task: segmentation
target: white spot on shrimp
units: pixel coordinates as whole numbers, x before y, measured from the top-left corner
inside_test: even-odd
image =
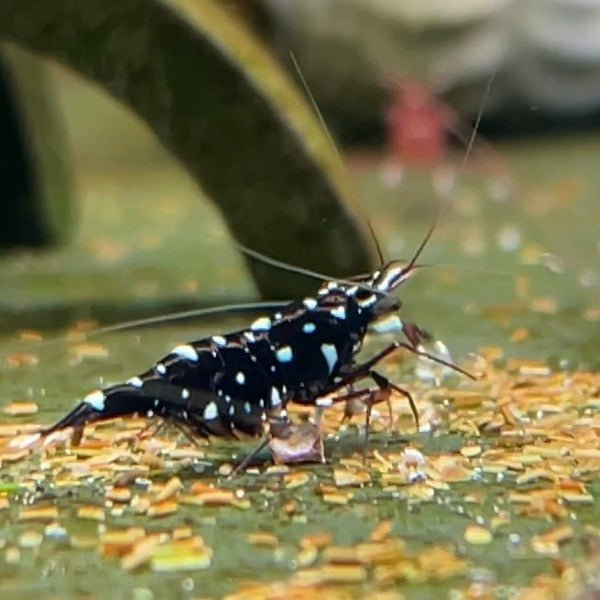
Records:
[[[160,363],[157,363],[155,369],[158,374],[162,376],[166,375],[167,371],[167,370],[164,364]]]
[[[327,343],[321,345],[321,351],[327,363],[330,374],[332,372],[336,363],[338,359],[338,355],[336,347],[334,344],[325,344]]]
[[[264,400],[265,399],[261,398],[259,400],[259,406],[260,408],[264,408],[265,405]]]
[[[276,369],[275,365],[271,365],[270,370],[272,371],[270,372],[275,372],[276,370]]]
[[[246,339],[250,342],[255,342],[256,340],[255,336],[254,335],[251,331],[245,331],[243,334]]]
[[[260,317],[251,324],[250,329],[256,332],[265,331],[269,331],[271,327],[271,322],[270,318],[266,317]]]
[[[293,357],[293,353],[290,346],[283,346],[276,350],[275,354],[278,361],[282,363],[287,363],[291,361]]]
[[[189,398],[190,397],[190,393],[189,389],[185,388],[183,388],[181,392],[181,398],[185,400]]]
[[[313,310],[317,307],[318,303],[317,302],[314,298],[308,297],[303,299],[303,306],[309,310]]]
[[[130,385],[134,387],[139,388],[143,386],[143,381],[140,377],[136,376],[131,378],[126,382]]]
[[[392,289],[397,286],[396,278],[403,273],[404,269],[403,267],[393,267],[386,273],[384,277],[377,285],[377,289],[384,291],[388,291]]]
[[[235,412],[235,408],[233,404],[231,404],[229,410],[228,409],[228,414],[231,416],[233,416]]]
[[[235,378],[236,382],[240,385],[244,385],[246,380],[245,375],[242,371],[238,371],[236,374]]]
[[[198,361],[199,357],[197,351],[189,344],[183,344],[185,345],[180,345],[176,347],[172,350],[172,354],[176,355],[187,360],[195,362]]]
[[[312,322],[308,322],[304,324],[302,329],[304,333],[309,334],[313,333],[316,329],[316,325]]]
[[[326,288],[331,291],[334,290],[338,289],[339,285],[338,282],[334,281],[331,281],[326,284]]]
[[[250,414],[251,410],[251,406],[249,402],[247,400],[244,404],[244,412],[245,410],[246,414]]]
[[[216,345],[221,347],[226,346],[227,342],[227,341],[224,336],[216,335],[211,338]]]
[[[225,401],[228,403],[232,402],[231,401],[231,396],[229,395],[225,395]]]
[[[346,296],[350,297],[355,295],[359,288],[357,287],[359,286],[355,286],[348,288],[345,293],[346,293]]]
[[[222,389],[218,389],[217,391],[217,395],[219,396],[223,396],[223,391]]]
[[[281,405],[282,400],[279,391],[274,385],[271,389],[270,402],[271,400],[271,406],[277,406]]]
[[[330,312],[331,315],[340,320],[345,320],[346,318],[346,308],[343,306],[338,306],[333,309]]]
[[[281,312],[276,312],[274,316],[275,320],[280,320],[282,317],[283,316]]]
[[[210,402],[205,408],[203,414],[203,418],[206,420],[212,420],[218,417],[218,411],[217,406],[214,402]]]
[[[97,390],[84,397],[83,402],[91,406],[95,410],[99,412],[103,412],[105,408],[105,402],[106,396],[101,390]]]
[[[359,301],[359,306],[363,308],[366,308],[370,306],[375,303],[377,299],[377,295],[375,294],[371,294],[366,298],[362,300]]]

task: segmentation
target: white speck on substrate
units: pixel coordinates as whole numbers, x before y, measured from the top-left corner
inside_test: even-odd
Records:
[[[183,388],[181,392],[181,398],[185,400],[189,398],[190,396],[190,392],[187,388]]]
[[[158,374],[162,376],[166,375],[167,371],[167,370],[164,364],[158,362],[155,368],[155,369]]]
[[[131,378],[126,382],[130,385],[134,387],[139,388],[143,386],[143,381],[140,377],[136,376]]]
[[[325,344],[327,343],[321,345],[321,351],[327,363],[330,374],[332,372],[336,363],[338,359],[338,355],[336,347],[334,344]]]
[[[214,402],[210,402],[205,408],[203,414],[203,418],[207,420],[212,420],[218,417],[218,411],[217,406]]]
[[[84,397],[83,402],[91,406],[95,410],[100,412],[104,411],[105,407],[105,402],[106,396],[101,390],[97,390]]]
[[[245,375],[242,371],[238,371],[236,374],[235,379],[238,385],[244,385],[246,380]]]
[[[249,402],[246,401],[244,404],[244,411],[247,413],[245,414],[250,414],[251,410],[251,406]]]
[[[344,306],[338,306],[331,310],[330,313],[331,315],[340,320],[345,320],[346,316],[346,310]]]
[[[311,334],[312,333],[316,330],[316,326],[313,322],[308,322],[303,325],[303,332],[307,334]]]
[[[270,318],[266,317],[260,317],[251,324],[250,329],[253,331],[258,332],[265,331],[269,331],[271,327],[271,322]]]
[[[227,341],[224,337],[219,335],[216,335],[211,338],[214,342],[216,345],[221,347],[226,346],[227,342]]]
[[[308,297],[303,299],[303,306],[309,310],[313,310],[317,307],[318,303],[317,302],[314,298]]]
[[[172,354],[174,354],[180,357],[194,362],[198,361],[199,357],[197,351],[189,344],[182,344],[184,345],[179,345],[172,350]]]
[[[287,363],[291,361],[293,357],[293,353],[290,346],[283,346],[276,350],[275,354],[278,361],[282,363]]]
[[[272,407],[273,406],[279,406],[281,403],[281,397],[278,389],[277,388],[273,386],[271,389],[271,394],[270,398]]]

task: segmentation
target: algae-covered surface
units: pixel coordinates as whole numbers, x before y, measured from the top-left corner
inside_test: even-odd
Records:
[[[7,442],[61,416],[89,391],[144,370],[177,343],[236,328],[252,317],[224,317],[87,338],[72,333],[92,326],[83,319],[106,321],[254,296],[253,287],[215,212],[197,201],[197,191],[176,166],[167,161],[82,174],[77,181],[83,202],[79,234],[69,247],[47,253],[5,256],[0,264],[0,285],[3,290],[0,347],[0,385],[2,464],[0,472],[0,590],[2,597],[143,598],[197,598],[239,593],[239,598],[330,597],[413,598],[568,597],[576,584],[593,583],[599,536],[600,416],[598,266],[598,136],[523,141],[498,147],[509,165],[501,175],[474,164],[462,174],[422,260],[429,264],[402,291],[404,317],[419,323],[447,345],[455,361],[480,376],[476,382],[439,373],[405,355],[394,356],[381,369],[415,395],[423,431],[417,433],[403,397],[392,397],[392,424],[386,406],[377,406],[368,454],[363,464],[362,416],[340,428],[341,408],[325,413],[327,464],[272,468],[266,452],[246,474],[227,481],[228,467],[253,445],[217,442],[197,447],[171,429],[154,430],[138,419],[89,428],[78,450],[61,444],[33,454],[6,449]],[[381,182],[378,160],[354,160],[351,174],[387,256],[409,256],[427,230],[438,207],[430,174],[408,174],[400,188],[388,191]],[[372,337],[363,351],[366,357],[387,342]],[[6,413],[37,410],[35,414],[14,417]]]

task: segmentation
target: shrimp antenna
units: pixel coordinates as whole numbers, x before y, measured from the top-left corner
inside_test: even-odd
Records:
[[[285,271],[295,273],[321,281],[334,281],[351,286],[356,286],[378,295],[385,295],[385,293],[363,283],[355,281],[351,278],[342,278],[334,277],[291,264],[283,262],[238,243],[236,243],[236,248],[244,254],[272,267]]]
[[[339,149],[327,125],[314,96],[302,71],[293,51],[289,54],[295,70],[300,81],[324,132],[341,166],[344,167],[344,163],[341,156]],[[381,267],[385,262],[380,244],[370,221],[359,205],[359,210],[363,213],[363,217],[367,223],[369,231],[376,248]]]
[[[121,322],[97,328],[85,333],[85,337],[90,337],[120,331],[144,327],[163,323],[234,312],[278,309],[292,302],[288,300],[282,301],[262,301],[243,303],[239,303],[182,311],[151,317]]]
[[[460,166],[459,171],[464,170],[466,164],[472,152],[477,134],[489,96],[496,74],[495,70],[488,79],[486,86],[470,136],[467,147]],[[431,237],[439,221],[449,206],[449,199],[456,186],[456,177],[446,195],[445,200],[438,210],[430,227],[422,241],[408,264],[405,268],[405,271],[409,271],[415,268],[415,264]]]
[[[386,263],[384,256],[380,243],[376,234],[373,226],[371,220],[367,218],[367,224],[373,240],[375,244],[378,256],[379,262],[379,266],[381,267]]]

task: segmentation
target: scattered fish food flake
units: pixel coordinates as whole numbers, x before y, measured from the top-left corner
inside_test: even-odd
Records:
[[[600,374],[584,371],[556,371],[543,361],[505,357],[499,348],[483,348],[472,362],[481,378],[456,388],[414,381],[419,414],[432,438],[412,437],[409,411],[402,395],[390,397],[393,420],[411,437],[409,446],[401,438],[378,443],[389,423],[386,410],[372,413],[373,435],[368,452],[341,452],[332,456],[330,466],[261,466],[248,475],[229,481],[232,464],[222,461],[222,453],[198,452],[178,431],[158,430],[146,419],[119,419],[86,427],[78,446],[70,444],[70,435],[57,436],[39,449],[40,424],[0,424],[0,457],[3,479],[0,483],[0,515],[7,523],[18,522],[19,532],[1,542],[3,560],[23,561],[39,544],[65,542],[67,551],[97,553],[101,560],[112,560],[126,571],[187,573],[212,567],[213,551],[204,544],[200,534],[213,541],[216,558],[224,551],[217,533],[233,519],[241,541],[267,550],[258,552],[286,563],[293,572],[279,582],[245,584],[230,597],[268,598],[349,597],[384,597],[406,583],[436,585],[449,580],[460,587],[480,565],[457,555],[453,548],[467,548],[467,555],[478,555],[476,548],[502,540],[516,557],[538,555],[543,560],[551,559],[566,572],[573,568],[567,557],[581,545],[568,542],[593,535],[593,508],[600,470]],[[412,512],[426,514],[430,509],[470,518],[438,541],[434,521],[424,543],[394,535],[412,527]],[[320,513],[366,522],[361,533],[319,530]],[[321,427],[326,436],[343,434],[338,424],[345,411],[341,402],[323,412]],[[189,469],[199,457],[213,467],[191,477]],[[291,418],[310,418],[310,411],[290,405]],[[74,515],[91,523],[79,522],[77,533],[66,520]],[[89,490],[95,486],[104,505],[94,505]],[[48,506],[47,490],[60,500]],[[530,587],[538,592],[542,583],[533,579]],[[562,574],[550,579],[555,586],[562,581]],[[36,521],[42,522],[43,533],[36,532]],[[244,514],[230,512],[231,508],[249,510]],[[478,581],[466,588],[472,593]]]
[[[2,409],[3,413],[9,416],[27,416],[36,414],[39,410],[38,405],[34,402],[26,402],[12,402],[6,405]]]
[[[43,534],[37,531],[26,531],[19,536],[19,540],[18,545],[22,548],[36,548],[42,544],[43,538]]]
[[[277,546],[279,542],[278,538],[274,535],[269,533],[263,532],[256,532],[248,535],[248,542],[250,545],[257,546],[270,547],[272,548]]]
[[[18,518],[19,521],[55,521],[58,519],[59,513],[57,506],[42,506],[38,507],[34,506],[35,507],[23,507],[19,509]]]
[[[162,545],[155,547],[150,562],[151,570],[157,572],[185,571],[190,570],[202,570],[207,568],[211,565],[213,553],[211,549],[204,546],[202,541],[198,538],[193,538],[184,542],[168,542]]]
[[[467,543],[477,545],[484,545],[489,544],[493,540],[493,536],[490,530],[484,527],[476,525],[471,525],[465,529],[464,534],[464,538]]]
[[[83,505],[85,506],[80,506],[77,512],[77,517],[81,519],[91,520],[98,521],[105,521],[105,511],[103,507],[96,506],[92,505]]]

